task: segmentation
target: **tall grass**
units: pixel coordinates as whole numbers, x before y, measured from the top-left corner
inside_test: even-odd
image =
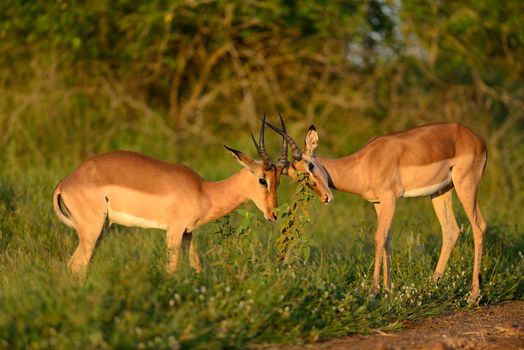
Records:
[[[73,278],[66,272],[66,263],[78,243],[76,234],[54,217],[50,196],[54,187],[86,154],[117,148],[133,149],[165,159],[189,164],[207,179],[220,179],[239,167],[220,147],[203,148],[198,139],[178,142],[165,133],[161,124],[141,119],[118,125],[128,126],[107,131],[89,122],[100,118],[88,111],[82,125],[77,128],[58,126],[54,135],[52,125],[42,124],[51,133],[43,135],[41,130],[27,130],[27,136],[14,137],[5,145],[0,180],[0,348],[195,348],[199,349],[243,348],[249,344],[285,342],[298,343],[358,332],[365,333],[373,329],[398,329],[405,320],[465,307],[470,284],[473,261],[473,244],[469,225],[459,205],[455,203],[458,219],[465,229],[451,257],[445,275],[438,285],[431,283],[430,277],[437,261],[441,243],[438,223],[427,198],[400,201],[393,226],[392,289],[373,299],[369,297],[372,277],[374,212],[370,205],[353,196],[336,192],[334,204],[323,206],[314,199],[310,204],[311,221],[301,233],[310,251],[306,258],[294,260],[292,264],[281,264],[275,243],[280,233],[278,226],[265,221],[253,204],[247,204],[228,217],[199,229],[196,236],[204,272],[196,275],[185,262],[177,274],[169,276],[164,269],[166,262],[165,236],[162,231],[114,226],[96,250],[84,283]],[[522,200],[522,193],[515,193],[516,199],[501,198],[496,182],[498,164],[488,163],[487,177],[482,184],[479,201],[489,225],[483,257],[481,303],[524,298],[524,233],[520,224],[520,209],[506,204]],[[226,133],[221,137],[224,142],[253,154],[247,133],[236,138]],[[295,186],[284,178],[279,189],[280,203],[291,202]],[[90,140],[73,142],[74,137],[93,137],[97,140],[110,140],[102,145]],[[278,138],[268,136],[268,145],[277,145]],[[36,150],[41,144],[40,153],[31,153],[30,137]],[[326,147],[320,147],[323,154],[329,154]],[[43,110],[29,109],[35,115]]]

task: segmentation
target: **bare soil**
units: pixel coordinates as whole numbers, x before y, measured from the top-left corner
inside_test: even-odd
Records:
[[[406,322],[402,331],[387,333],[379,331],[367,336],[356,335],[318,343],[301,346],[277,347],[282,350],[302,350],[319,349],[324,350],[347,349],[379,350],[414,349],[443,350],[460,349],[464,350],[468,349],[506,349],[510,350],[517,349],[524,349],[524,301],[513,301],[490,306],[481,307],[463,311],[459,311],[426,319]]]

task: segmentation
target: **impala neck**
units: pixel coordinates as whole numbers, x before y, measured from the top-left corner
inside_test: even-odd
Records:
[[[335,159],[331,159],[318,157],[318,159],[327,172],[331,180],[330,187],[340,191],[356,194],[362,194],[365,190],[362,176],[360,158],[358,155],[354,154],[346,157]]]
[[[228,214],[234,210],[243,203],[248,200],[247,194],[249,189],[244,180],[246,175],[245,172],[249,172],[249,170],[244,168],[224,180],[218,181],[203,181],[203,190],[210,202],[210,206],[207,213],[204,217],[203,223],[215,220]]]

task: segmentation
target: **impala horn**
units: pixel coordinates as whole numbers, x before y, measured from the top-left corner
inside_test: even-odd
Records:
[[[260,130],[259,141],[260,145],[256,142],[255,138],[252,133],[251,135],[252,139],[265,167],[270,168],[274,166],[269,156],[265,147],[264,134],[266,121],[265,123],[266,114],[264,112],[264,115],[262,119],[262,125]]]
[[[264,123],[266,124],[272,129],[283,137],[288,145],[290,145],[292,151],[293,159],[297,161],[301,160],[302,159],[302,155],[296,143],[286,132],[275,127],[269,123]],[[283,124],[283,129],[285,129],[284,124],[281,116],[282,126]]]
[[[284,173],[287,173],[288,161],[287,159],[288,155],[288,145],[285,137],[283,137],[282,140],[282,148],[281,155],[276,164],[277,168],[282,168]],[[284,122],[282,117],[280,113],[279,114],[279,115],[282,127],[282,131],[286,134],[286,130]]]

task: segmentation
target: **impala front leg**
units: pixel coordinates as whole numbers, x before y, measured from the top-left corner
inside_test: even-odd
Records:
[[[389,232],[395,208],[396,198],[393,194],[388,194],[380,198],[380,202],[375,204],[375,208],[377,212],[378,221],[377,228],[375,235],[375,252],[374,273],[372,293],[375,294],[378,292],[381,269],[381,263],[384,263],[384,287],[389,287],[390,279],[390,261]]]
[[[183,238],[185,248],[184,249],[189,251],[189,262],[191,267],[198,273],[200,273],[202,269],[201,268],[200,262],[196,247],[194,238],[192,232],[186,232],[184,235],[184,240]],[[188,245],[189,249],[186,248]]]
[[[391,283],[391,278],[390,280],[391,272],[391,237],[390,230],[387,231],[385,240],[382,259],[383,279],[383,285],[385,288],[389,288]],[[380,203],[374,203],[374,207],[376,211],[377,219],[380,215]]]
[[[175,225],[170,227],[167,231],[167,237],[166,237],[168,253],[168,258],[169,260],[167,270],[168,272],[172,273],[176,272],[178,263],[180,258],[180,253],[182,244],[182,240],[184,235],[185,230],[183,226],[178,225],[178,226]]]

